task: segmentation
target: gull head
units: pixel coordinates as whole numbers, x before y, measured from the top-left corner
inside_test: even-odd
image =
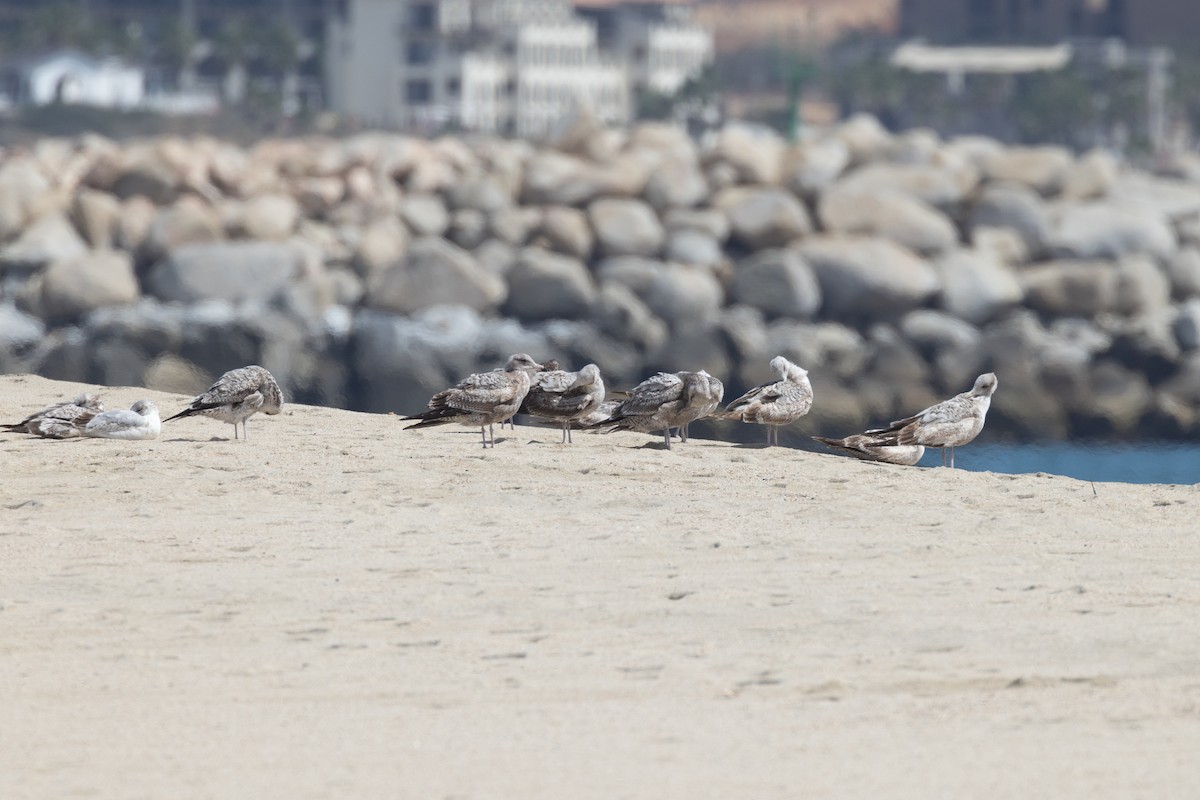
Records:
[[[543,370],[543,365],[536,362],[530,355],[523,353],[518,353],[509,357],[505,367],[505,371],[518,371],[535,372]]]
[[[577,379],[573,382],[572,387],[587,386],[595,384],[600,378],[600,371],[598,366],[592,362],[579,369]]]
[[[144,417],[147,417],[158,414],[158,407],[152,400],[138,400],[129,409]]]
[[[807,376],[807,370],[800,367],[781,355],[771,359],[770,366],[781,378],[786,379],[798,380]]]
[[[998,379],[995,373],[987,373],[980,375],[975,381],[971,393],[972,396],[985,396],[990,397],[995,391],[998,385]]]

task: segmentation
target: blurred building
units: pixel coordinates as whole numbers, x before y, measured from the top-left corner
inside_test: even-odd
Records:
[[[97,59],[70,49],[62,49],[31,57],[12,59],[0,63],[0,101],[4,106],[19,105],[43,106],[58,103],[124,109],[134,108],[141,104],[144,96],[145,76],[141,68],[113,58]]]
[[[1070,38],[1119,38],[1134,46],[1168,45],[1181,50],[1195,50],[1197,46],[1196,30],[1200,30],[1200,3],[1195,0],[901,0],[899,18],[900,34],[905,37],[920,37],[934,43],[1051,43]]]
[[[569,0],[336,0],[327,33],[325,68],[330,107],[335,111],[367,122],[428,129],[453,126],[533,137],[544,135],[565,119],[584,109],[603,123],[623,124],[632,119],[634,95],[641,89],[670,92],[702,69],[712,56],[711,36],[691,19],[691,3],[680,0],[579,0],[577,10]]]

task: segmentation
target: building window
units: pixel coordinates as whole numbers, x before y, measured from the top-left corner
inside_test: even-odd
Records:
[[[410,80],[406,82],[405,93],[405,99],[408,104],[418,104],[431,102],[432,96],[432,89],[430,81],[426,80]]]
[[[410,42],[407,47],[406,59],[408,64],[417,65],[423,65],[433,63],[435,55],[435,46],[433,42],[419,40]]]
[[[446,92],[448,95],[456,97],[460,95],[461,91],[461,80],[458,78],[451,78],[446,81]]]
[[[410,7],[409,24],[411,28],[420,31],[430,31],[436,28],[437,22],[437,11],[435,3],[417,3]]]

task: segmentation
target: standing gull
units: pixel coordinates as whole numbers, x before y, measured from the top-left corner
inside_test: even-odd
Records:
[[[698,387],[689,400],[688,407],[682,416],[679,425],[679,434],[682,442],[688,442],[688,426],[690,422],[708,417],[717,409],[723,398],[724,387],[722,382],[702,369],[697,375],[703,379],[697,383]],[[677,373],[681,376],[685,376],[690,373]]]
[[[84,427],[82,433],[84,437],[131,440],[149,440],[158,438],[161,427],[161,423],[159,411],[155,403],[149,400],[138,400],[127,410],[114,410],[101,413],[90,419]]]
[[[260,366],[251,365],[226,372],[207,390],[193,399],[188,407],[165,421],[196,415],[209,417],[233,425],[237,439],[237,425],[241,422],[243,438],[248,438],[246,419],[260,411],[269,415],[280,414],[284,401],[283,394],[277,382],[268,370]]]
[[[880,444],[884,446],[907,445],[921,445],[942,448],[943,467],[946,463],[946,450],[949,449],[949,467],[954,468],[954,448],[970,443],[982,431],[993,394],[999,384],[995,373],[985,373],[976,379],[972,389],[928,408],[913,416],[893,422],[885,428],[867,430],[866,434],[878,437]]]
[[[533,374],[530,389],[519,411],[535,416],[559,421],[562,425],[563,435],[562,443],[571,443],[571,424],[595,410],[604,400],[605,388],[598,365],[588,364],[577,372],[569,372],[561,370],[544,371]]]
[[[517,412],[529,391],[532,375],[543,367],[528,355],[523,353],[510,356],[503,371],[471,374],[454,387],[438,393],[428,402],[428,411],[401,419],[406,420],[420,420],[414,425],[409,425],[407,429],[450,423],[457,423],[469,426],[480,426],[483,446],[488,448],[488,432],[491,431],[491,445],[494,449],[494,424],[509,419]]]
[[[842,439],[837,439],[815,436],[813,439],[846,454],[862,460],[909,466],[917,464],[924,455],[925,447],[919,444],[909,445],[887,445],[882,436],[866,434],[855,434]]]
[[[670,428],[682,426],[699,418],[705,407],[715,408],[716,403],[712,403],[713,388],[710,382],[711,376],[703,372],[659,373],[645,380],[629,392],[629,396],[616,407],[611,416],[599,425],[612,425],[609,431],[622,429],[648,433],[662,430],[666,449],[671,450]]]
[[[813,390],[805,370],[780,355],[771,360],[770,366],[779,376],[779,380],[753,388],[727,406],[722,418],[767,425],[767,446],[779,444],[779,427],[796,421],[808,413],[813,404]]]
[[[6,432],[18,433],[23,432],[46,438],[63,439],[82,436],[82,427],[92,417],[103,411],[103,405],[98,395],[84,392],[69,402],[61,403],[45,408],[28,416],[20,422],[1,426]]]

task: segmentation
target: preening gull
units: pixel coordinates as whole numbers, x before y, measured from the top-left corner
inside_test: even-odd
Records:
[[[866,434],[856,434],[840,439],[813,436],[813,439],[841,452],[859,459],[899,465],[916,465],[924,455],[925,449],[924,445],[887,445],[880,436]]]
[[[513,354],[508,360],[504,370],[472,374],[453,387],[434,395],[428,403],[428,410],[420,414],[401,418],[405,420],[420,420],[414,425],[409,425],[407,429],[450,423],[457,423],[469,426],[480,426],[483,446],[487,448],[489,428],[491,433],[491,447],[495,444],[493,424],[509,419],[518,411],[531,386],[531,375],[543,367],[526,354]]]
[[[808,413],[813,404],[813,391],[805,370],[780,355],[771,360],[770,366],[779,376],[779,380],[753,388],[727,406],[722,418],[767,425],[767,446],[779,444],[778,429],[799,419]]]
[[[560,422],[563,430],[562,443],[571,443],[571,424],[595,410],[604,400],[605,388],[598,365],[588,364],[576,372],[556,370],[538,372],[532,376],[530,388],[519,412]]]
[[[724,387],[722,382],[702,369],[697,375],[704,379],[697,384],[697,388],[689,400],[687,410],[682,416],[682,421],[679,425],[679,434],[682,442],[688,442],[688,426],[690,422],[708,417],[718,408],[723,398]],[[689,373],[677,373],[683,377]]]
[[[969,443],[982,431],[993,394],[999,384],[995,373],[987,373],[977,377],[972,389],[928,408],[913,416],[893,422],[885,428],[867,430],[866,434],[878,437],[883,446],[908,445],[920,445],[942,448],[943,466],[946,462],[946,452],[949,448],[949,466],[954,468],[954,448]]]
[[[103,404],[98,395],[91,393],[82,393],[71,401],[50,406],[28,416],[20,422],[1,426],[6,432],[27,433],[46,438],[63,439],[82,436],[82,427],[91,418],[104,410]]]
[[[197,415],[209,417],[233,425],[238,439],[237,426],[241,422],[243,438],[248,438],[246,420],[259,411],[271,415],[280,414],[284,401],[282,390],[270,372],[261,366],[251,365],[226,372],[207,390],[193,399],[187,408],[164,421]]]
[[[541,362],[541,372],[552,372],[560,370],[560,362],[556,359],[552,358]],[[516,415],[499,423],[503,432],[506,423],[510,429],[515,430],[515,421]],[[528,413],[523,406],[517,413]],[[504,371],[503,367],[492,370],[494,371]],[[531,381],[531,390],[533,387],[533,381]]]
[[[149,440],[158,438],[161,427],[161,423],[159,411],[155,403],[149,400],[138,400],[127,410],[114,410],[101,413],[90,419],[84,427],[82,432],[84,437],[131,440]]]
[[[609,431],[623,429],[648,433],[663,430],[665,448],[671,449],[670,428],[683,426],[712,411],[720,401],[719,394],[714,402],[712,397],[721,383],[705,372],[659,373],[645,380],[629,392],[629,396],[617,405],[609,418],[595,425],[612,425]]]

